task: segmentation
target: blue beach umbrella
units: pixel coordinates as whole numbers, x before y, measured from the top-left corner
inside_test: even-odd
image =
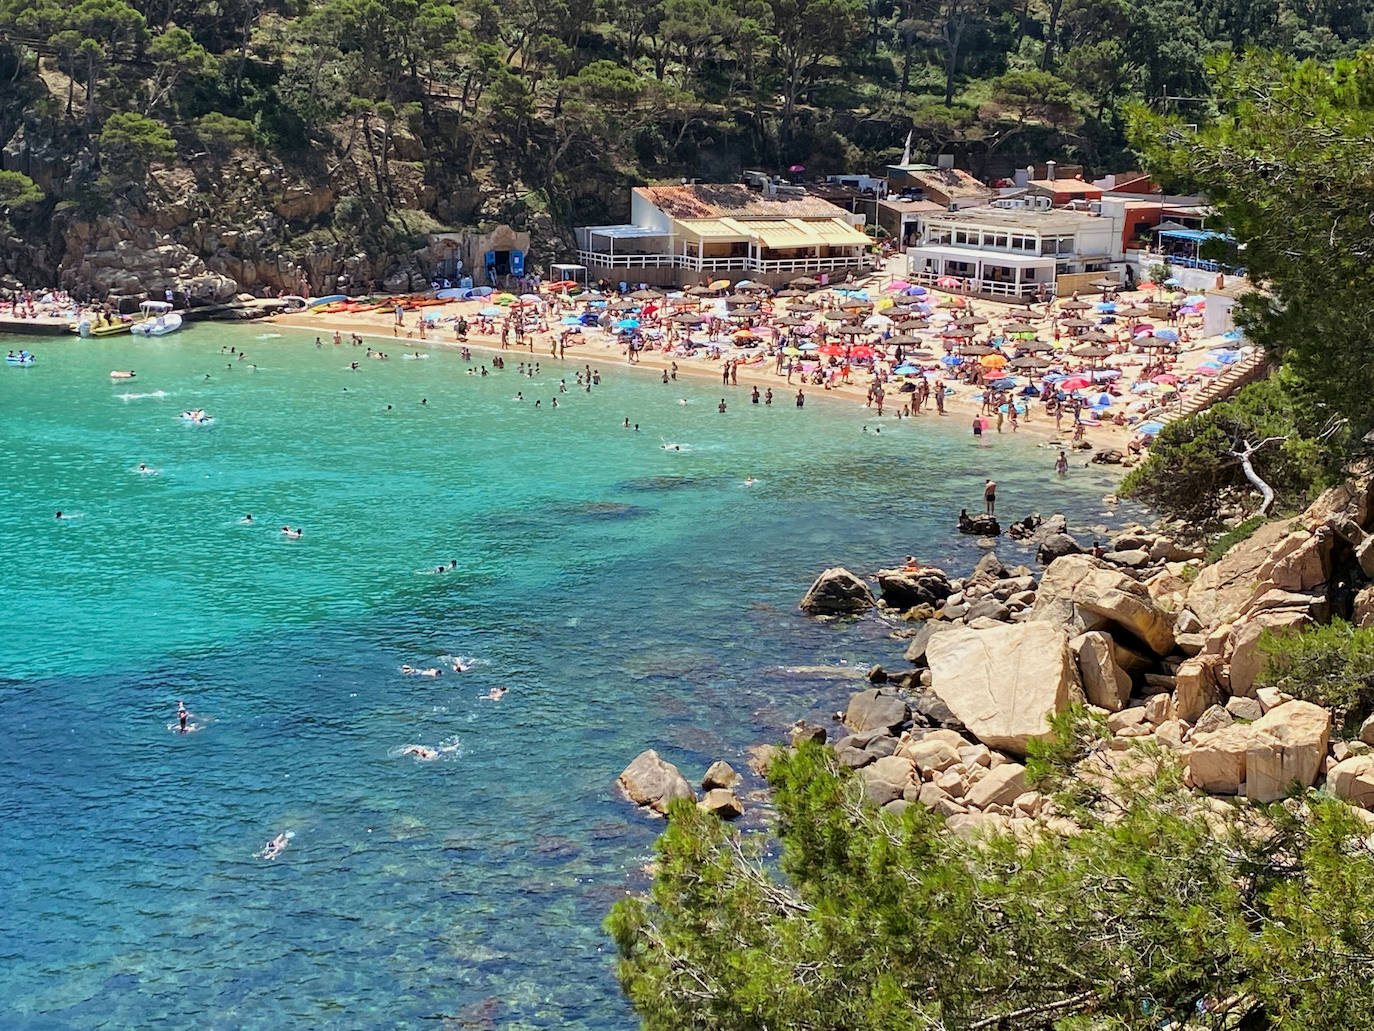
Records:
[[[902,375],[910,375],[917,374],[921,371],[919,368],[909,364],[903,364],[894,370],[895,374]]]
[[[1139,433],[1146,435],[1157,435],[1163,428],[1163,424],[1156,421],[1149,421],[1139,425]]]
[[[485,317],[498,317],[507,314],[506,309],[493,305],[482,308],[478,314]]]
[[[1243,338],[1243,333],[1238,329],[1233,329],[1223,334],[1222,339],[1231,343],[1240,342]]]
[[[1158,329],[1153,334],[1159,339],[1177,342],[1179,339],[1179,334],[1176,330],[1170,329]]]
[[[1163,285],[1173,287],[1182,286],[1181,280],[1176,277],[1170,277],[1163,280]]]
[[[560,321],[562,325],[582,325],[582,317],[575,315],[564,315]]]
[[[635,319],[630,319],[623,319],[616,323],[617,328],[626,329],[636,329],[640,327],[640,322]]]

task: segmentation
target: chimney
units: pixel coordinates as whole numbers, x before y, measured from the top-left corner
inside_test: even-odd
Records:
[[[1056,177],[1056,162],[1052,160],[1046,161],[1046,179],[1049,181],[1055,181]]]

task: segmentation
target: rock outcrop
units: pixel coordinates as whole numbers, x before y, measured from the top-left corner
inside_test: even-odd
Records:
[[[1291,701],[1273,708],[1250,726],[1250,739],[1246,754],[1246,796],[1254,801],[1269,802],[1281,798],[1294,786],[1305,789],[1315,783],[1327,754],[1331,715],[1325,708],[1303,701]]]
[[[1047,715],[1061,711],[1082,695],[1065,628],[1045,623],[1024,623],[983,630],[958,629],[933,636],[926,648],[932,676],[931,689],[978,740],[991,747],[1023,757],[1029,740],[1048,736]]]
[[[876,601],[870,588],[864,580],[843,567],[832,567],[821,573],[802,599],[800,606],[805,612],[814,615],[835,615],[864,613],[876,607]]]
[[[900,697],[874,689],[869,689],[853,695],[850,700],[844,721],[851,730],[857,733],[876,731],[895,731],[911,719],[911,714],[907,703]]]
[[[655,750],[649,749],[637,756],[618,777],[617,783],[631,800],[637,805],[649,808],[658,813],[665,814],[669,803],[676,799],[687,799],[695,801],[696,796],[687,780],[674,765],[661,758]]]
[[[1127,574],[1089,556],[1069,556],[1055,560],[1047,569],[1039,586],[1031,620],[1083,625],[1086,630],[1108,625],[1146,646],[1156,655],[1167,655],[1174,647],[1173,617],[1153,601],[1145,587]]]
[[[1069,644],[1076,660],[1083,688],[1088,702],[1112,713],[1125,707],[1130,697],[1132,686],[1131,677],[1116,661],[1114,642],[1106,632],[1092,631],[1073,638]]]
[[[953,592],[949,579],[942,570],[934,568],[923,568],[915,571],[905,569],[879,570],[876,575],[882,599],[892,607],[906,609],[922,605],[938,608]]]

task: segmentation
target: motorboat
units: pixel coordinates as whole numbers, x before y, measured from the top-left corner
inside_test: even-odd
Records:
[[[9,352],[6,357],[6,363],[11,365],[28,366],[34,364],[34,356],[26,350],[22,350],[19,352]]]
[[[83,338],[102,337],[112,336],[130,332],[131,323],[124,321],[119,315],[104,316],[98,315],[93,318],[89,316],[83,316],[79,322],[73,324],[71,328]]]
[[[146,300],[140,303],[142,318],[130,327],[132,333],[144,336],[160,336],[169,334],[181,328],[182,316],[173,311],[173,305],[164,301]]]

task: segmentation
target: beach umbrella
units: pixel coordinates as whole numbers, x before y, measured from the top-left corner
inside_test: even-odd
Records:
[[[961,284],[960,280],[951,276],[944,276],[936,279],[935,285],[944,289],[951,290],[958,289]]]
[[[1132,342],[1133,346],[1148,350],[1173,350],[1175,346],[1174,342],[1162,339],[1152,336],[1142,336],[1135,338]]]
[[[1127,307],[1118,309],[1114,314],[1124,318],[1139,318],[1148,317],[1150,314],[1149,310],[1138,306],[1129,306]]]
[[[1115,312],[1116,306],[1114,302],[1107,302],[1094,305],[1094,309],[1098,312],[1105,314],[1111,314]]]
[[[986,367],[991,368],[1000,368],[1008,363],[1007,357],[999,352],[994,352],[980,357],[980,363]]]
[[[1237,329],[1232,329],[1222,335],[1222,339],[1228,342],[1237,343],[1243,341],[1243,334],[1241,330]]]
[[[910,288],[911,284],[903,280],[895,280],[889,284],[883,289],[893,292],[901,292]]]
[[[1090,380],[1080,377],[1072,377],[1059,381],[1057,385],[1060,390],[1068,392],[1082,389],[1090,386]]]
[[[1182,285],[1182,281],[1176,277],[1170,277],[1163,280],[1163,285],[1171,287],[1177,287]]]
[[[1156,435],[1164,428],[1163,424],[1157,421],[1148,421],[1141,424],[1138,428],[1138,432],[1143,435],[1150,436]]]
[[[806,296],[805,292],[794,288],[789,288],[778,292],[775,297],[785,299],[802,297]]]
[[[1054,349],[1052,345],[1045,341],[1035,339],[1033,340],[1016,342],[1016,349],[1025,354],[1041,354],[1049,352]]]
[[[830,321],[851,321],[859,316],[833,309],[824,313],[823,318]]]
[[[1090,329],[1083,333],[1079,334],[1076,338],[1077,342],[1094,343],[1106,343],[1111,342],[1115,339],[1108,334],[1098,329]]]
[[[1077,346],[1072,349],[1073,355],[1080,358],[1097,359],[1109,356],[1112,352],[1108,348],[1095,344],[1089,344]]]
[[[963,298],[951,298],[938,303],[937,307],[943,309],[962,309],[967,305]]]
[[[1034,334],[1038,328],[1026,322],[1019,321],[1015,321],[1004,325],[1003,332],[1010,335]]]
[[[757,298],[749,294],[728,294],[722,300],[728,306],[751,305],[757,304]]]
[[[849,358],[857,360],[865,360],[873,358],[876,353],[875,348],[869,345],[861,344],[850,347],[849,352]]]
[[[1166,328],[1157,330],[1154,333],[1155,337],[1161,340],[1176,342],[1180,339],[1177,330]]]
[[[867,335],[872,331],[860,325],[846,324],[835,328],[830,331],[838,334],[852,336]]]
[[[789,356],[799,356],[802,352],[798,347],[789,345],[783,349],[782,354]]]
[[[650,300],[663,298],[665,294],[656,290],[650,289],[638,289],[627,295],[629,298],[637,300]]]
[[[478,315],[486,317],[495,317],[504,316],[506,313],[505,309],[493,305],[489,305],[479,310]]]
[[[916,375],[922,371],[917,367],[909,364],[904,364],[893,370],[896,375]]]
[[[893,325],[899,330],[905,331],[920,330],[929,328],[929,321],[917,318],[909,318],[898,321]]]
[[[640,324],[639,320],[627,318],[619,321],[615,324],[617,328],[626,329],[635,329],[640,328]]]
[[[1060,308],[1067,311],[1080,311],[1089,309],[1093,305],[1075,298],[1072,298],[1061,303]]]
[[[906,346],[918,344],[924,342],[921,338],[907,334],[899,334],[888,338],[886,342],[889,346]]]
[[[1176,375],[1165,373],[1157,375],[1149,381],[1156,384],[1169,385],[1175,384],[1179,381]]]
[[[820,310],[818,305],[807,303],[794,303],[788,306],[787,311],[794,313],[813,313]]]
[[[819,286],[819,281],[811,277],[804,276],[795,278],[788,283],[789,286],[802,289],[810,289]]]
[[[957,339],[966,339],[971,338],[975,335],[973,329],[969,328],[963,328],[956,326],[951,326],[940,331],[943,337]]]
[[[705,321],[705,316],[700,313],[686,312],[671,316],[671,321],[681,324],[688,325],[695,325]]]
[[[1121,284],[1114,280],[1101,278],[1093,281],[1088,284],[1091,288],[1105,290],[1117,289]]]
[[[716,279],[707,284],[707,289],[713,292],[728,290],[731,285],[729,279]]]
[[[845,356],[845,348],[837,344],[827,344],[820,347],[818,353],[830,357],[841,357]]]
[[[697,285],[688,288],[685,292],[688,296],[696,297],[707,296],[715,292],[711,287],[703,285]]]
[[[969,344],[957,349],[960,356],[967,357],[981,357],[997,353],[995,349],[987,345],[979,344]]]
[[[911,296],[925,296],[928,292],[926,288],[921,286],[914,285],[907,288],[906,293]]]
[[[811,342],[800,344],[800,350],[804,352],[814,352],[819,349],[819,345]]]
[[[1028,355],[1011,359],[1007,364],[1006,368],[1011,369],[1026,369],[1030,370],[1041,369],[1050,367],[1051,363],[1044,359]]]
[[[774,325],[786,327],[798,327],[806,324],[806,320],[801,318],[791,316],[777,317],[773,321]]]
[[[963,328],[971,328],[980,325],[986,325],[990,321],[984,317],[976,315],[967,315],[959,318],[955,324]]]
[[[539,295],[527,293],[520,295],[519,300],[522,302],[534,304],[539,303],[542,299]]]
[[[1059,325],[1064,328],[1083,329],[1096,327],[1097,323],[1093,321],[1081,318],[1067,318],[1059,321]]]
[[[764,284],[746,279],[736,283],[735,288],[739,290],[753,291],[757,291],[761,290],[765,291],[769,289],[766,284]]]
[[[863,325],[868,328],[873,329],[881,329],[893,325],[893,320],[885,315],[876,314],[870,316],[864,320]]]

